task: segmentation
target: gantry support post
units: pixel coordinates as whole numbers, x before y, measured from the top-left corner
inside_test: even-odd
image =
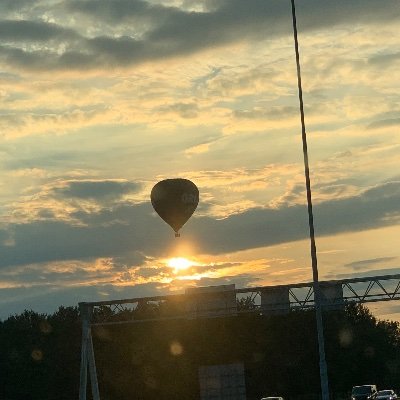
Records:
[[[92,338],[90,325],[93,306],[85,303],[79,303],[80,314],[82,321],[82,337],[81,356],[80,377],[79,400],[86,400],[87,388],[87,376],[88,366],[90,375],[92,394],[93,400],[100,400],[97,376]]]

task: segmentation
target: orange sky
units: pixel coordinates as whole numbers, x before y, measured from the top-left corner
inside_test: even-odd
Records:
[[[311,273],[296,74],[289,4],[281,1],[231,0],[217,2],[183,1],[60,1],[40,0],[34,3],[4,2],[0,7],[0,125],[1,143],[0,319],[27,308],[50,313],[60,305],[75,305],[79,302],[174,293],[191,286],[235,283],[237,288],[311,281]],[[400,11],[396,0],[331,2],[303,0],[298,3],[298,24],[320,279],[332,279],[400,273],[399,239],[400,235],[399,115],[400,97]],[[177,241],[168,226],[153,212],[149,199],[151,189],[158,180],[176,177],[191,179],[200,189],[200,205]],[[396,301],[373,306],[377,316],[400,320],[400,305]],[[167,266],[173,256],[193,261],[187,268]]]

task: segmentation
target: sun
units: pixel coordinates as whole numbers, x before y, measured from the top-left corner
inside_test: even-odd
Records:
[[[191,261],[185,258],[181,257],[175,257],[170,259],[169,259],[167,263],[167,266],[173,268],[175,273],[177,273],[180,271],[186,270],[190,267],[194,265],[195,264]]]

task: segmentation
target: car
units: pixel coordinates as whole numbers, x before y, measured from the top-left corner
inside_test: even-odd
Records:
[[[278,397],[275,396],[271,397],[264,397],[260,399],[262,400],[284,400],[284,398],[282,397]]]
[[[388,389],[384,389],[386,390],[381,390],[377,392],[377,395],[376,400],[393,400],[397,399],[397,394],[393,391],[395,390]]]
[[[377,390],[376,385],[361,385],[360,386],[356,386],[352,387],[351,400],[375,400],[377,396]]]

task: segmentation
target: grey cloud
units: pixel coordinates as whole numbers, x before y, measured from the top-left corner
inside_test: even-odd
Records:
[[[26,156],[21,156],[19,159],[17,156],[13,158],[9,156],[9,160],[5,164],[5,168],[11,170],[23,168],[41,168],[59,166],[64,166],[70,164],[78,163],[79,156],[83,155],[77,151],[75,153],[61,150],[56,148],[54,151],[44,156],[35,156],[35,155],[26,153]],[[25,146],[21,146],[21,153],[24,151],[23,148]],[[83,154],[84,157],[87,154]]]
[[[63,285],[79,282],[84,282],[89,279],[98,278],[100,274],[96,271],[87,271],[82,268],[75,268],[70,271],[54,271],[46,270],[45,266],[43,264],[39,265],[26,267],[17,275],[11,277],[14,284],[32,286],[48,284],[54,284],[61,281]],[[101,276],[109,276],[110,280],[114,272],[110,272],[106,273],[102,273]],[[7,271],[1,275],[2,280],[7,280]],[[11,266],[8,270],[12,268]]]
[[[258,107],[253,109],[247,110],[235,110],[233,113],[236,118],[254,119],[265,118],[277,120],[284,118],[291,117],[298,114],[298,108],[289,106],[277,107],[276,106],[271,108],[266,109]]]
[[[45,219],[51,219],[55,217],[55,216],[52,210],[44,209],[43,209],[39,211],[38,214],[39,217]]]
[[[108,1],[89,0],[85,1],[64,1],[64,6],[68,11],[84,13],[94,18],[100,18],[107,21],[118,21],[139,16],[157,19],[161,22],[161,26],[153,30],[151,37],[156,38],[175,38],[189,36],[192,42],[199,41],[203,35],[203,40],[208,41],[219,31],[220,41],[236,35],[261,35],[275,31],[290,31],[290,4],[276,0],[249,0],[245,2],[238,0],[216,0],[205,3],[209,9],[205,12],[186,12],[178,8],[160,5],[152,5],[148,2],[140,0],[120,0]],[[396,0],[388,0],[377,2],[373,0],[356,0],[350,1],[340,0],[333,2],[323,2],[316,0],[304,0],[297,5],[298,12],[301,17],[301,27],[309,29],[349,22],[355,23],[388,20],[395,20],[399,15],[398,4]],[[260,26],[264,27],[265,31],[257,32]]]
[[[78,0],[74,0],[70,1],[66,1],[62,4],[66,12],[79,13],[85,14],[90,17],[96,16],[95,18],[114,23],[132,19],[132,18],[163,19],[168,17],[171,13],[175,14],[179,13],[179,9],[171,7],[167,7],[160,5],[152,4],[148,2],[140,0],[115,0],[111,1],[105,0],[88,0],[84,1]]]
[[[24,67],[29,66],[29,68],[35,70],[42,69],[44,64],[46,67],[46,69],[53,68],[54,64],[54,56],[47,51],[41,51],[29,52],[22,49],[7,47],[9,46],[0,45],[0,59],[9,64],[20,67]]]
[[[112,35],[85,39],[67,28],[34,21],[6,22],[12,25],[12,30],[2,30],[8,39],[27,37],[28,41],[29,34],[41,40],[70,37],[66,52],[60,56],[57,52],[34,51],[30,52],[3,47],[2,58],[11,64],[23,68],[35,69],[96,68],[100,65],[107,66],[126,65],[193,53],[208,47],[214,47],[246,39],[264,39],[291,33],[291,21],[289,4],[276,0],[267,1],[261,0],[236,0],[209,2],[210,12],[189,12],[178,8],[152,4],[139,0],[89,1],[64,1],[63,6],[67,12],[82,14],[94,20],[112,21],[110,28],[119,34],[125,30],[124,23],[130,18],[147,29],[139,38]],[[298,4],[299,30],[306,30],[324,28],[347,23],[370,23],[394,20],[400,16],[397,0],[387,0],[378,2],[374,0],[364,0],[325,2],[314,0],[305,0]],[[17,31],[17,24],[24,28]]]
[[[210,265],[202,266],[200,267],[208,271],[214,271],[229,268],[233,267],[237,267],[243,265],[243,263],[235,262],[228,262],[230,263],[225,263]]]
[[[400,52],[397,53],[379,54],[369,58],[368,61],[371,64],[375,64],[379,66],[379,67],[391,65],[392,63],[397,61],[400,60]]]
[[[325,27],[349,23],[355,24],[362,23],[370,23],[396,21],[400,14],[397,0],[386,0],[379,2],[372,0],[354,0],[350,1],[346,0],[331,1],[308,0],[297,2],[297,8],[299,17],[298,22],[300,29],[309,29]]]
[[[1,250],[5,250],[4,256],[0,262],[0,266],[28,264],[64,260],[89,259],[97,257],[118,257],[136,250],[146,250],[149,254],[153,245],[159,243],[159,251],[165,247],[161,243],[167,243],[169,231],[160,229],[161,222],[152,217],[151,205],[146,203],[137,205],[124,204],[116,206],[113,210],[104,210],[100,213],[90,214],[82,212],[76,213],[75,217],[80,217],[87,226],[76,226],[58,221],[40,221],[23,224],[17,224],[8,227],[7,232],[12,232],[15,246],[0,246]]]
[[[143,264],[146,260],[147,258],[142,252],[138,251],[128,251],[124,253],[115,257],[114,257],[112,261],[115,268],[118,269],[124,269],[122,268]]]
[[[53,54],[49,60],[48,65],[45,64],[45,68],[54,69],[72,69],[89,68],[93,68],[99,65],[100,60],[95,55],[82,52],[75,50],[67,51],[59,56]],[[41,69],[39,66],[37,69]]]
[[[241,214],[237,214],[221,220],[213,220],[209,218],[195,218],[190,226],[195,234],[196,240],[201,242],[207,251],[215,253],[240,250],[277,244],[306,238],[308,234],[308,220],[306,206],[297,205],[290,207],[283,207],[279,209],[266,209],[258,208],[249,210]],[[358,196],[342,199],[327,201],[314,205],[314,217],[316,234],[322,236],[386,226],[396,223],[396,219],[400,214],[400,182],[389,182],[370,189]]]
[[[183,118],[187,118],[188,119],[197,117],[198,113],[198,105],[195,103],[175,103],[170,105],[161,107],[160,106],[159,111],[165,112],[166,111],[176,112],[178,114]]]
[[[69,50],[61,54],[62,55],[46,50],[27,51],[19,48],[13,48],[6,46],[0,45],[0,60],[3,60],[4,62],[22,69],[28,69],[36,71],[47,70],[77,69],[82,68],[91,68],[97,66],[99,61],[94,55],[79,51],[73,51]]]
[[[77,33],[72,30],[60,26],[53,23],[23,20],[4,20],[0,22],[0,40],[5,40],[18,41],[22,40],[27,41],[47,41],[57,39],[72,39],[78,37]]]
[[[298,107],[290,106],[269,106],[267,105],[263,107],[255,107],[251,109],[241,110],[236,110],[232,113],[236,118],[249,119],[268,119],[279,120],[292,117],[297,116],[299,111]],[[305,111],[307,115],[315,115],[320,113],[320,105],[314,105],[312,106],[305,106]]]
[[[6,231],[12,236],[15,246],[0,246],[1,255],[0,266],[20,265],[44,262],[102,257],[120,257],[129,252],[136,251],[154,257],[167,255],[173,239],[173,232],[153,211],[149,202],[140,204],[120,203],[111,208],[94,213],[82,212],[75,213],[74,217],[82,221],[83,226],[77,226],[58,221],[34,221],[30,223],[10,225]],[[182,230],[182,234],[186,239],[195,243],[200,252],[216,254],[273,245],[308,238],[308,220],[306,206],[297,205],[278,209],[269,209],[257,208],[219,220],[208,217],[192,218]],[[400,214],[400,182],[388,182],[354,197],[323,202],[314,205],[314,213],[316,234],[323,236],[393,225]]]
[[[348,192],[351,187],[351,185],[341,184],[337,183],[335,184],[327,185],[323,185],[318,189],[320,193],[338,196],[343,195],[344,195]],[[319,187],[315,184],[315,188]]]
[[[32,287],[23,287],[2,289],[0,292],[0,319],[6,319],[11,315],[20,313],[27,309],[31,309],[40,313],[51,313],[56,311],[59,306],[77,306],[79,302],[89,302],[118,299],[126,299],[170,294],[168,286],[164,286],[157,282],[152,282],[143,284],[116,286],[110,284],[102,285],[84,285],[69,287],[60,287],[56,285],[40,285]],[[237,276],[216,278],[204,278],[198,281],[185,282],[194,286],[203,286],[227,284],[236,284],[236,287],[245,287],[254,284],[258,279],[248,274],[242,274]]]
[[[279,199],[279,203],[283,205],[288,205],[294,202],[298,202],[299,196],[301,196],[304,194],[305,188],[304,184],[295,184],[292,188]]]
[[[133,39],[133,38],[124,36],[116,38],[101,36],[88,40],[89,48],[94,51],[93,56],[101,58],[105,61],[111,62],[111,60],[124,64],[147,59],[149,51],[144,42]]]
[[[2,0],[0,4],[0,10],[7,12],[14,11],[20,11],[20,10],[30,6],[31,8],[32,4],[32,0]]]
[[[396,275],[400,274],[400,267],[393,267],[395,268],[377,269],[372,270],[364,269],[366,270],[356,272],[352,271],[348,273],[331,273],[326,276],[327,280],[335,280],[355,278],[374,277],[378,276],[391,275]],[[365,286],[365,284],[360,284],[360,286]]]
[[[51,313],[57,310],[59,306],[77,306],[79,302],[110,300],[114,299],[127,298],[161,295],[168,293],[168,289],[160,288],[160,283],[156,282],[152,283],[124,286],[118,287],[110,284],[92,286],[94,285],[66,287],[60,287],[56,285],[40,285],[33,287],[23,287],[2,289],[0,292],[0,319],[4,319],[13,314],[20,313],[27,309],[32,309],[38,312],[47,313]]]
[[[400,118],[390,118],[392,119],[387,119],[375,121],[371,123],[367,126],[367,129],[374,129],[387,127],[400,125]]]
[[[159,276],[163,274],[167,274],[171,272],[171,269],[167,267],[152,267],[154,268],[148,267],[139,267],[138,269],[134,271],[134,275],[146,278],[150,278]]]
[[[28,110],[0,110],[0,129],[2,128],[4,132],[10,131],[13,132],[17,131],[22,132],[29,130],[38,123],[42,123],[47,122],[54,125],[59,125],[63,123],[70,124],[81,124],[88,121],[91,121],[108,110],[109,108],[103,104],[94,104],[84,107],[70,107],[63,110],[56,110],[48,108],[42,108],[34,107]],[[17,92],[8,97],[7,96],[7,101],[24,100],[31,99],[32,95],[21,92]]]
[[[366,267],[375,265],[381,263],[383,263],[397,259],[397,257],[382,257],[378,258],[370,259],[355,261],[344,265],[345,267],[349,267],[355,270],[359,270]]]
[[[65,198],[70,198],[91,199],[104,200],[117,199],[128,193],[136,192],[141,188],[141,184],[133,182],[118,181],[112,180],[95,181],[89,180],[83,180],[79,181],[67,181],[65,187],[54,189],[54,192],[58,195]]]
[[[220,278],[201,278],[200,280],[186,281],[187,284],[191,283],[195,286],[213,286],[231,284],[235,284],[239,288],[247,287],[254,284],[261,279],[249,274],[239,274],[239,275],[219,277]]]
[[[400,313],[400,304],[397,302],[391,302],[389,303],[385,302],[380,309],[380,313],[383,314],[396,314]]]

